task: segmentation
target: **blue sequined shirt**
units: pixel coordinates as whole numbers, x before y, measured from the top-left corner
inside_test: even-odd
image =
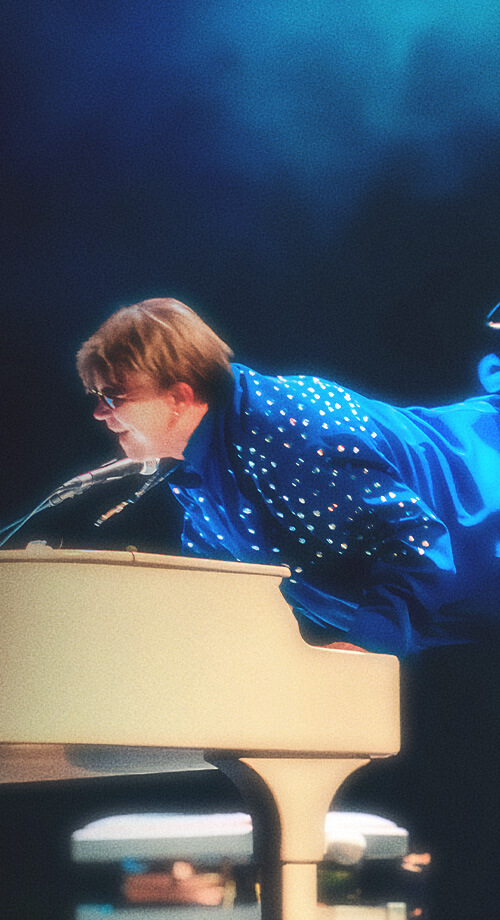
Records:
[[[397,408],[362,396],[326,380],[306,376],[269,377],[239,365],[233,365],[235,383],[232,404],[207,413],[190,439],[183,460],[166,481],[184,510],[183,551],[192,555],[290,566],[292,577],[283,581],[281,590],[303,627],[308,625],[315,642],[341,639],[370,649],[403,655],[429,646],[469,641],[497,624],[500,595],[500,397],[492,395],[437,409]]]

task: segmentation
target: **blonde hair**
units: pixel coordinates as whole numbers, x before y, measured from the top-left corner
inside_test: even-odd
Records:
[[[97,384],[124,389],[128,375],[137,372],[145,373],[163,390],[178,382],[188,383],[199,400],[210,404],[220,401],[228,391],[233,381],[231,366],[232,351],[191,308],[173,298],[154,298],[121,308],[110,316],[82,346],[77,355],[77,369],[85,387],[90,390]]]

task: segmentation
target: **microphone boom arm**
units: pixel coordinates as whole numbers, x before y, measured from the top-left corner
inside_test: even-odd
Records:
[[[151,476],[157,471],[160,461],[156,458],[143,461],[136,461],[127,459],[113,460],[96,469],[77,476],[69,480],[55,490],[45,499],[25,516],[10,524],[0,529],[0,534],[6,534],[0,542],[0,548],[36,514],[49,508],[56,506],[66,499],[75,497],[94,485],[117,480],[137,473],[144,475]]]

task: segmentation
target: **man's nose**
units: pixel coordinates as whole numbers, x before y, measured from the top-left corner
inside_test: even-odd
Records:
[[[101,397],[97,397],[97,403],[93,412],[94,418],[98,420],[105,420],[112,414],[113,410],[106,403]]]

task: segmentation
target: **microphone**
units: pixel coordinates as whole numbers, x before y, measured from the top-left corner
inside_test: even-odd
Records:
[[[157,471],[160,461],[157,457],[145,460],[134,460],[126,458],[121,460],[113,460],[96,469],[79,475],[67,481],[52,493],[46,501],[44,507],[51,507],[66,499],[80,494],[93,485],[120,479],[127,476],[136,474],[151,476]]]
[[[130,475],[137,474],[150,476],[157,471],[159,464],[159,459],[155,458],[144,460],[133,460],[127,458],[119,460],[113,460],[94,470],[79,475],[69,480],[63,484],[62,488],[75,488],[79,492],[91,485],[121,478]]]
[[[120,479],[129,475],[138,474],[153,477],[160,465],[160,459],[154,458],[143,460],[133,460],[125,458],[121,460],[112,460],[98,468],[79,475],[67,481],[44,500],[25,516],[9,525],[0,529],[0,547],[4,545],[21,527],[37,513],[57,505],[64,500],[80,494],[92,485]],[[149,480],[136,495],[136,499],[140,497],[143,493],[166,477],[171,470],[178,464],[178,460],[170,459],[161,476]],[[103,521],[109,516],[105,514]],[[129,503],[125,502],[123,506]]]

